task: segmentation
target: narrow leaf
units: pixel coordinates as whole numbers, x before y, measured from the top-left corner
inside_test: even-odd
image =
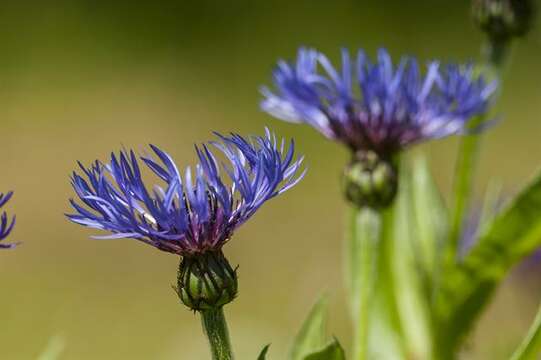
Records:
[[[270,345],[271,344],[267,344],[262,350],[260,354],[257,359],[258,360],[266,360],[266,356],[268,352]]]
[[[482,310],[488,302],[496,287],[502,280],[515,263],[529,255],[541,245],[541,174],[539,174],[532,183],[523,190],[510,205],[482,229],[480,238],[478,242],[460,264],[446,274],[442,290],[439,294],[437,305],[437,309],[441,323],[439,327],[442,332],[439,339],[444,339],[441,347],[455,348],[470,329]]]
[[[439,230],[436,223],[443,220],[436,218],[444,215],[428,208],[437,202],[432,196],[440,196],[434,188],[428,188],[428,183],[433,186],[425,163],[421,168],[417,167],[416,174],[412,180],[408,171],[408,163],[404,162],[400,178],[400,192],[396,200],[393,240],[394,244],[391,262],[394,280],[394,292],[400,321],[407,353],[411,358],[428,359],[431,354],[430,308],[429,306],[431,293],[427,285],[431,282],[425,281],[432,274],[436,253],[436,234]],[[414,214],[426,217],[423,221],[418,221],[416,226],[412,226]],[[419,186],[424,186],[425,192],[434,191],[433,194],[418,195]],[[419,222],[426,223],[420,226]],[[415,184],[415,179],[420,182]],[[415,197],[415,201],[411,200]]]
[[[333,339],[330,343],[320,350],[312,353],[306,356],[305,356],[303,360],[345,360],[345,353],[343,349],[339,343],[337,339]]]
[[[453,208],[450,234],[444,250],[443,259],[443,270],[446,271],[454,266],[456,262],[460,239],[463,229],[464,222],[470,200],[474,175],[480,143],[480,136],[476,134],[468,135],[462,137],[457,160],[454,183],[453,196]],[[472,120],[473,125],[483,120],[479,117]]]
[[[290,352],[289,358],[292,360],[302,360],[305,356],[322,347],[325,343],[325,337],[327,317],[327,301],[326,297],[322,297],[314,306],[295,338],[293,346]]]
[[[436,266],[439,262],[439,257],[438,250],[446,239],[449,230],[448,211],[441,195],[429,170],[426,158],[422,157],[417,157],[414,162],[411,185],[411,201],[413,205],[413,220],[416,232],[415,235],[416,239],[415,248],[419,264],[428,282],[427,285],[431,291],[432,286],[431,282],[436,281],[432,277],[437,274]]]
[[[405,358],[404,349],[404,342],[401,322],[397,299],[403,295],[396,293],[397,275],[394,268],[394,255],[396,243],[394,222],[396,201],[392,208],[381,211],[382,222],[380,239],[377,248],[377,275],[374,293],[371,295],[369,305],[368,352],[367,356],[361,359],[375,359],[400,360]]]
[[[502,184],[495,181],[489,183],[484,199],[482,211],[480,220],[480,224],[483,225],[488,224],[492,222],[496,216],[499,208],[503,205]]]
[[[536,360],[541,353],[541,305],[534,321],[528,332],[527,336],[512,357],[511,360]]]

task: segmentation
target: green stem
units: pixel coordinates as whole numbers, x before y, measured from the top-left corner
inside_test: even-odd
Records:
[[[203,329],[208,338],[213,360],[232,360],[234,359],[231,346],[226,322],[223,311],[223,307],[219,307],[221,308],[202,311],[200,312],[202,320]]]
[[[507,40],[488,39],[483,47],[482,52],[485,59],[486,64],[491,67],[496,73],[500,73],[502,68],[506,65],[510,52],[511,41]]]
[[[386,323],[388,340],[387,345],[393,348],[392,355],[402,358],[404,349],[402,327],[400,319],[397,297],[404,295],[396,293],[396,275],[394,272],[393,256],[396,239],[394,231],[395,213],[394,207],[397,205],[396,200],[392,207],[384,210],[379,214],[382,218],[382,227],[378,258],[378,276],[377,280],[380,287],[384,308],[384,314],[380,314],[379,317],[386,318]]]
[[[370,306],[374,293],[374,287],[376,283],[376,270],[377,250],[381,225],[381,220],[380,216],[376,211],[366,208],[362,209],[352,209],[350,224],[350,238],[348,244],[347,255],[349,258],[349,266],[348,273],[351,296],[351,308],[354,324],[354,360],[365,360],[368,356],[368,338]]]
[[[511,360],[532,360],[536,359],[541,352],[541,304],[538,311],[538,312],[534,321],[528,332],[527,336],[511,358]]]
[[[354,360],[364,360],[371,359],[376,356],[383,358],[404,358],[401,338],[401,327],[396,300],[396,295],[394,287],[394,275],[392,271],[393,233],[393,209],[377,210],[365,208],[353,213],[349,251],[350,263],[350,281],[354,327]]]

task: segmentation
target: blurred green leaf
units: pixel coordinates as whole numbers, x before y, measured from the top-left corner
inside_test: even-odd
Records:
[[[502,184],[496,181],[491,181],[488,186],[483,202],[481,217],[479,223],[481,227],[492,222],[498,213],[498,210],[503,204],[502,200],[505,198],[502,195]]]
[[[541,305],[534,321],[526,337],[522,343],[512,357],[511,360],[536,360],[541,353]]]
[[[289,358],[292,360],[302,360],[307,355],[319,349],[325,345],[327,314],[327,298],[324,296],[315,304],[301,328],[298,334],[296,335],[292,349],[291,349]]]
[[[354,359],[384,358],[389,359],[403,359],[406,354],[420,358],[430,358],[432,345],[430,304],[433,288],[433,278],[438,260],[438,250],[448,233],[448,216],[446,207],[428,169],[427,162],[423,159],[415,162],[413,171],[410,171],[410,163],[402,162],[400,178],[401,180],[399,193],[392,208],[379,212],[365,209],[353,211],[350,219],[349,274],[350,296],[355,329],[354,342],[355,340]]]
[[[373,359],[398,360],[402,360],[406,358],[404,353],[403,340],[400,328],[396,326],[400,324],[396,320],[396,309],[389,310],[389,304],[386,298],[383,294],[379,293],[377,298],[374,301],[374,305],[370,310],[370,314],[368,348],[367,354],[362,358],[354,358],[355,360],[360,359],[372,360]]]
[[[409,186],[411,186],[411,202],[413,205],[413,217],[412,222],[415,228],[415,241],[414,245],[420,267],[424,273],[426,281],[427,290],[432,292],[433,278],[437,272],[436,266],[439,262],[439,255],[438,251],[448,235],[449,229],[449,217],[448,210],[445,204],[442,196],[430,172],[426,158],[419,157],[414,160],[413,166],[412,179]]]
[[[430,309],[429,305],[431,293],[427,289],[425,278],[427,273],[433,274],[436,252],[436,240],[441,230],[440,225],[446,221],[437,217],[445,215],[439,194],[431,178],[425,163],[416,162],[413,173],[409,173],[409,163],[404,162],[400,176],[400,191],[395,202],[394,213],[393,251],[390,263],[393,271],[394,292],[403,339],[404,346],[409,357],[423,359],[428,359],[431,355]],[[417,226],[412,226],[415,220],[414,216],[422,216],[425,220],[417,219]]]
[[[349,266],[347,274],[348,278],[350,292],[350,304],[354,327],[354,351],[356,360],[365,358],[367,351],[369,314],[370,302],[375,291],[376,271],[377,245],[379,241],[381,223],[381,219],[379,214],[369,209],[360,209],[352,208],[350,218],[350,223],[348,247],[347,255],[349,260]]]
[[[541,245],[541,173],[504,210],[482,229],[480,239],[463,261],[446,273],[441,291],[438,295],[437,308],[440,324],[439,345],[441,349],[455,350],[460,341],[470,329],[482,310],[488,302],[496,287],[503,279],[513,265],[530,254]]]
[[[445,273],[455,266],[465,218],[469,204],[472,190],[473,179],[477,161],[481,137],[477,134],[471,134],[462,137],[459,149],[455,173],[453,195],[453,201],[451,225],[449,236],[445,244],[442,260],[443,262],[442,268]],[[473,127],[484,121],[484,116],[472,118],[469,126]]]
[[[265,360],[270,346],[270,344],[267,344],[262,350],[260,354],[257,359],[258,360]]]
[[[376,258],[377,266],[374,292],[370,296],[369,306],[368,337],[368,353],[362,359],[373,359],[400,360],[405,358],[404,349],[404,341],[397,300],[403,295],[396,293],[397,275],[394,268],[395,244],[396,240],[395,235],[395,205],[389,209],[381,210],[381,233],[378,244]]]
[[[331,342],[322,349],[305,356],[303,360],[345,360],[345,353],[342,347],[339,343],[337,339],[333,339]]]

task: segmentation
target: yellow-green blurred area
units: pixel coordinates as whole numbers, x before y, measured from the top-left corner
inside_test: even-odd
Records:
[[[463,61],[478,59],[482,36],[470,22],[468,1],[338,0],[197,1],[109,2],[74,0],[48,2],[24,0],[0,3],[0,190],[15,190],[15,197],[6,208],[17,215],[17,227],[9,240],[24,242],[18,249],[0,253],[0,359],[36,359],[55,335],[66,343],[62,359],[207,359],[209,353],[196,316],[180,305],[173,288],[179,259],[133,240],[89,240],[95,232],[68,222],[63,214],[69,211],[68,200],[73,194],[68,177],[78,161],[105,160],[110,151],[126,147],[145,152],[147,143],[157,144],[174,156],[180,168],[195,161],[193,144],[211,139],[213,131],[261,134],[266,125],[281,135],[295,138],[300,152],[305,154],[309,172],[298,187],[266,204],[234,237],[224,249],[232,263],[240,264],[240,296],[226,310],[238,359],[255,359],[262,346],[271,342],[270,359],[281,359],[309,308],[322,292],[327,292],[332,300],[329,334],[336,334],[347,348],[351,340],[342,276],[343,230],[347,209],[340,195],[339,173],[347,158],[346,151],[307,126],[291,125],[271,118],[258,110],[260,84],[269,84],[272,66],[280,57],[293,58],[299,45],[315,46],[338,60],[340,47],[365,48],[373,55],[379,46],[386,46],[395,57],[408,52],[424,61],[433,58]],[[480,195],[491,178],[499,181],[512,193],[541,166],[541,31],[537,29],[517,44],[506,77],[499,110],[503,120],[484,137],[477,187]],[[541,290],[541,269],[517,270],[499,293],[468,345],[465,356],[476,359],[504,359],[518,343],[533,316]],[[450,139],[417,148],[429,154],[437,182],[448,195],[451,185],[457,139]]]

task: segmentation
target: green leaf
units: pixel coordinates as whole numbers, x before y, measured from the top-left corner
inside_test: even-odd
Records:
[[[333,339],[330,343],[323,348],[306,356],[305,356],[303,360],[345,360],[345,353],[343,349],[339,343],[337,339]]]
[[[525,338],[522,343],[512,357],[511,360],[535,360],[541,352],[541,305],[534,321]]]
[[[437,264],[439,264],[439,250],[446,239],[449,231],[449,217],[448,210],[445,204],[442,196],[430,172],[426,158],[422,157],[417,157],[414,162],[411,184],[411,201],[413,205],[413,217],[412,222],[415,228],[415,249],[419,265],[424,274],[428,291],[432,291],[434,277],[437,272]]]
[[[395,209],[397,201],[391,208],[381,211],[381,233],[377,249],[377,275],[374,293],[371,296],[369,304],[368,352],[366,357],[361,359],[375,359],[398,360],[405,358],[403,336],[397,300],[403,294],[397,294],[395,285],[397,280],[394,263],[396,239],[395,226]]]
[[[267,344],[262,350],[260,354],[257,359],[258,360],[265,360],[270,346],[270,344]]]
[[[470,134],[462,137],[459,149],[454,181],[452,217],[450,234],[444,249],[443,259],[443,271],[447,272],[450,269],[455,265],[464,222],[470,199],[473,185],[473,181],[480,144],[481,137],[477,134]],[[471,119],[470,126],[476,126],[473,124],[480,124],[484,119],[482,116]]]
[[[492,222],[495,218],[498,213],[498,209],[501,207],[503,198],[502,193],[502,187],[501,183],[492,180],[489,184],[486,192],[484,198],[480,222],[481,227]]]
[[[290,352],[289,360],[302,360],[305,356],[322,347],[325,343],[327,316],[327,301],[326,297],[322,297],[314,306],[295,338],[293,346]]]
[[[417,163],[413,176],[409,177],[407,163],[404,163],[400,178],[400,192],[396,200],[394,215],[393,249],[390,265],[393,271],[394,295],[403,338],[403,342],[409,357],[423,359],[427,359],[431,357],[430,302],[430,292],[425,282],[429,270],[432,275],[436,254],[436,237],[439,230],[437,221],[445,222],[435,217],[444,216],[427,206],[442,206],[435,197],[439,195],[430,177],[425,163]],[[424,224],[418,224],[422,222],[419,218],[416,226],[412,226],[415,215],[426,216]],[[421,185],[426,194],[419,194]]]
[[[367,352],[370,303],[375,291],[376,275],[377,246],[379,241],[381,225],[381,216],[376,212],[369,209],[360,209],[352,208],[350,218],[350,226],[347,256],[349,260],[348,276],[350,303],[354,327],[354,351],[356,360],[365,358]]]
[[[490,299],[496,287],[503,279],[514,264],[530,254],[541,245],[541,174],[539,174],[532,183],[523,190],[504,211],[497,216],[481,230],[480,239],[463,261],[445,275],[443,286],[438,295],[437,308],[440,324],[439,347],[450,351],[455,350],[461,340],[470,329],[475,321]]]

